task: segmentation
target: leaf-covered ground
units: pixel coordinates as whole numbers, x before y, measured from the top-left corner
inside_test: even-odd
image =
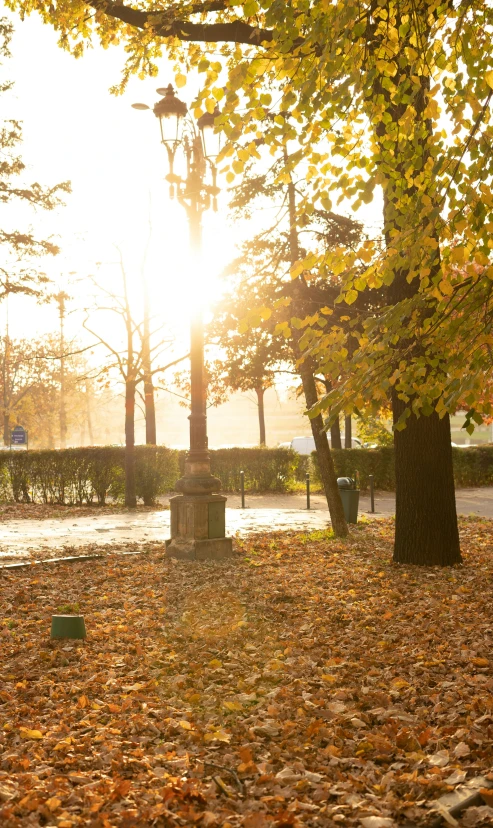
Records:
[[[127,558],[115,555],[84,563],[39,566],[1,574],[0,650],[0,821],[3,826],[215,826],[266,828],[273,826],[388,826],[412,820],[425,826],[431,802],[465,779],[491,773],[493,753],[492,603],[493,523],[469,519],[461,524],[466,565],[448,570],[400,567],[390,564],[392,523],[375,523],[357,528],[347,542],[335,541],[323,532],[306,535],[282,534],[252,538],[237,545],[237,555],[227,562],[189,564],[166,560],[160,551]],[[49,641],[50,614],[78,609],[84,614],[89,637],[83,642]],[[493,808],[476,808],[475,824],[491,824]]]
[[[93,505],[72,506],[60,504],[15,503],[0,503],[0,522],[8,522],[19,519],[43,520],[49,518],[73,518],[109,515],[128,513],[137,514],[155,511],[161,511],[169,507],[158,502],[155,506],[146,506],[139,504],[136,508],[131,510],[124,506],[116,503],[110,503],[103,506]]]

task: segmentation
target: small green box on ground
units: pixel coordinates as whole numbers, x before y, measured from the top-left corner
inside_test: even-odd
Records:
[[[62,639],[60,638],[78,639],[82,639],[86,638],[86,630],[83,616],[69,615],[52,615],[51,638]]]

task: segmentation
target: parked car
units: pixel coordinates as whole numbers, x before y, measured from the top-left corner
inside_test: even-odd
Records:
[[[313,436],[305,436],[303,437],[296,437],[291,440],[291,442],[284,442],[279,444],[280,447],[290,448],[302,455],[310,455],[315,449],[315,442]],[[363,446],[361,440],[355,437],[356,438],[352,438],[352,448],[362,448]],[[330,437],[328,434],[329,444],[330,446]]]

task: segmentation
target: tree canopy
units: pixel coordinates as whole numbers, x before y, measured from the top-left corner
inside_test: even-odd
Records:
[[[331,250],[298,264],[298,271],[344,274],[339,302],[351,306],[361,292],[389,288],[386,313],[366,314],[356,348],[346,349],[347,332],[335,324],[328,332],[313,324],[310,334],[313,350],[329,373],[336,353],[338,368],[345,351],[352,354],[346,365],[351,381],[346,392],[355,404],[388,395],[390,385],[412,402],[414,412],[453,411],[459,401],[490,414],[489,396],[484,394],[484,366],[490,362],[490,287],[493,275],[489,254],[493,215],[490,102],[493,95],[493,59],[490,48],[493,10],[484,0],[390,0],[309,2],[270,1],[128,4],[69,0],[62,9],[44,0],[10,0],[9,5],[23,14],[37,11],[60,32],[60,44],[79,56],[90,39],[98,39],[105,46],[123,42],[128,55],[122,85],[132,72],[155,75],[164,48],[177,60],[177,85],[185,84],[184,69],[196,68],[204,82],[194,114],[211,109],[221,100],[221,126],[229,138],[223,166],[231,181],[259,151],[254,139],[260,136],[275,151],[289,138],[296,138],[306,167],[307,192],[298,209],[305,215],[319,208],[330,210],[334,199],[356,207],[371,202],[378,188],[384,189],[386,246],[367,239],[356,250]],[[409,331],[421,346],[410,350]],[[401,274],[409,289],[395,288]]]

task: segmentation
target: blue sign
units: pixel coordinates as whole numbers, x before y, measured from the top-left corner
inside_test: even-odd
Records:
[[[27,432],[24,428],[20,426],[16,426],[11,433],[11,445],[27,445]]]

